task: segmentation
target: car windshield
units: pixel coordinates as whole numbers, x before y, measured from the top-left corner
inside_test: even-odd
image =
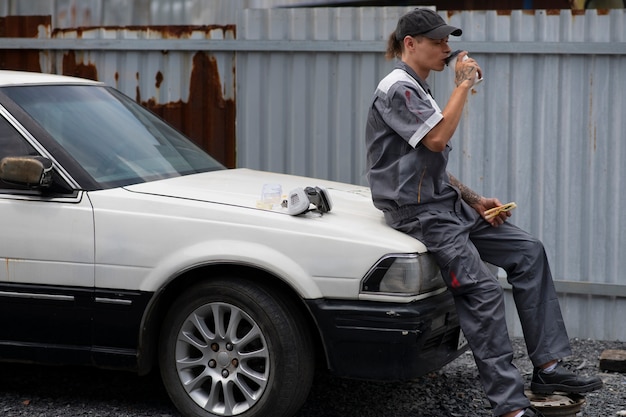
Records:
[[[38,85],[32,86],[9,87],[2,90],[46,130],[92,177],[104,187],[125,185],[201,172],[224,169],[222,165],[188,139],[143,107],[114,89],[102,86],[86,85]]]

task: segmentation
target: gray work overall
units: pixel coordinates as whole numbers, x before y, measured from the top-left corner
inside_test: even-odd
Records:
[[[413,219],[395,221],[388,216],[390,225],[422,241],[436,258],[441,268],[442,274],[454,298],[461,325],[474,355],[484,389],[496,415],[530,406],[529,400],[524,396],[524,381],[512,362],[513,354],[505,319],[503,291],[495,275],[485,265],[483,261],[502,267],[507,273],[507,278],[513,289],[513,294],[531,361],[537,366],[571,354],[568,336],[566,332],[543,245],[527,233],[508,222],[495,229],[466,204],[461,203],[457,210],[445,212],[429,211],[419,214]]]
[[[474,355],[484,389],[496,416],[531,405],[524,394],[524,381],[512,362],[513,354],[505,318],[503,290],[496,276],[485,266],[484,261],[503,268],[511,285],[531,361],[537,366],[572,354],[544,248],[541,242],[509,222],[494,228],[461,199],[460,191],[451,184],[447,170],[449,146],[442,152],[429,151],[420,141],[443,117],[441,111],[430,94],[429,86],[402,61],[379,85],[375,93],[366,128],[366,142],[368,150],[368,178],[375,206],[383,211],[390,226],[422,241],[437,260],[444,279],[454,297],[461,326]]]

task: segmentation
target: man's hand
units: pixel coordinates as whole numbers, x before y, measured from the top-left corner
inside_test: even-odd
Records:
[[[498,227],[506,221],[508,217],[510,217],[512,213],[509,211],[503,212],[496,216],[490,219],[485,218],[484,212],[492,208],[502,206],[502,203],[496,198],[489,198],[481,197],[478,201],[471,205],[484,219],[494,227]]]
[[[472,87],[478,79],[482,77],[482,70],[476,61],[472,58],[468,56],[466,51],[459,54],[456,60],[455,69],[455,82],[456,86],[459,86],[465,82],[468,87]]]
[[[496,198],[487,198],[483,197],[468,187],[461,183],[458,179],[448,172],[448,176],[451,184],[459,189],[462,198],[465,202],[476,210],[481,216],[484,219],[494,227],[498,227],[505,222],[507,218],[511,216],[511,211],[503,212],[498,215],[488,219],[485,216],[484,212],[490,209],[504,205]]]

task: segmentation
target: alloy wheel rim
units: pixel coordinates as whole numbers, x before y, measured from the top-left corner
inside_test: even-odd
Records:
[[[256,322],[244,311],[238,307],[227,303],[216,302],[204,305],[193,311],[185,320],[178,334],[175,351],[177,373],[184,389],[197,405],[216,415],[233,416],[247,411],[260,400],[267,387],[270,370],[270,360],[266,339]]]

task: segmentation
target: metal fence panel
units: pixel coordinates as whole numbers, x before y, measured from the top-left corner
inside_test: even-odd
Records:
[[[626,235],[626,222],[618,209],[626,206],[626,192],[619,186],[625,173],[621,163],[626,159],[625,130],[626,17],[625,10],[587,11],[584,15],[565,11],[497,11],[440,12],[444,18],[465,31],[460,39],[450,38],[451,47],[469,50],[484,70],[486,81],[474,88],[452,144],[450,170],[480,193],[519,203],[512,221],[545,241],[571,336],[626,340],[626,328],[620,321],[626,306],[626,282],[620,272],[626,268],[626,257],[622,256]],[[245,10],[239,15],[238,40],[270,42],[263,51],[240,51],[237,59],[238,137],[238,165],[365,184],[364,121],[375,85],[394,65],[383,58],[385,43],[399,16],[412,8],[345,8],[341,9]],[[452,71],[448,69],[429,78],[436,98],[444,105],[453,88]],[[513,308],[508,309],[511,334],[522,334]]]
[[[71,28],[91,26],[123,26],[186,25],[234,24],[240,11],[247,8],[291,7],[327,3],[333,2],[326,0],[131,0],[0,0],[0,16],[13,15],[51,15],[54,28]]]
[[[624,92],[626,87],[623,75],[626,68],[626,15],[622,9],[607,13],[588,12],[584,15],[572,15],[568,10],[551,14],[541,10],[532,14],[517,12],[502,16],[495,13],[467,13],[451,16],[451,23],[469,29],[467,42],[512,43],[541,43],[551,48],[541,53],[485,53],[475,55],[485,68],[486,81],[478,87],[455,140],[457,151],[451,164],[465,181],[482,193],[521,203],[514,221],[543,240],[547,248],[556,280],[599,284],[576,287],[563,282],[560,286],[562,303],[570,333],[575,336],[608,339],[626,339],[626,329],[617,313],[624,313],[626,281],[620,272],[626,265],[626,260],[622,255],[626,237],[626,222],[616,209],[626,203],[626,194],[619,185],[625,173],[622,166],[626,153],[623,141],[626,129]],[[512,319],[516,334],[522,334],[519,325]],[[592,288],[599,289],[599,295],[590,295]],[[622,289],[609,286],[602,284],[619,284]]]
[[[238,107],[238,165],[336,179],[347,182],[365,183],[364,146],[362,135],[368,103],[372,96],[375,84],[390,68],[389,63],[380,58],[379,50],[364,54],[357,45],[356,52],[332,51],[334,45],[341,49],[343,43],[354,42],[375,44],[380,43],[376,28],[383,20],[390,31],[395,22],[398,9],[381,8],[339,9],[318,8],[306,9],[244,10],[238,23],[238,39],[242,41],[274,41],[279,48],[291,48],[281,52],[263,51],[240,52],[237,57],[238,97],[244,104]],[[298,46],[312,50],[298,50]]]

